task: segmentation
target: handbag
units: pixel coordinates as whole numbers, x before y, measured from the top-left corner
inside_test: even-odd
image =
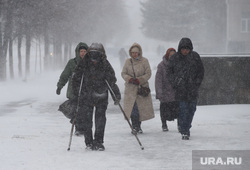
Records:
[[[137,94],[141,96],[146,97],[148,96],[150,92],[150,88],[149,87],[145,87],[141,85],[139,87],[138,85],[138,90]],[[130,62],[131,61],[133,73],[134,73],[134,79],[136,77],[135,74],[132,60],[131,58]]]
[[[148,96],[150,92],[150,88],[146,87],[144,87],[140,85],[138,88],[138,95],[140,95],[144,97],[147,97]]]
[[[77,105],[77,103],[75,101],[71,100],[67,100],[60,105],[58,110],[62,112],[64,115],[65,116],[69,119],[71,119],[75,116]]]

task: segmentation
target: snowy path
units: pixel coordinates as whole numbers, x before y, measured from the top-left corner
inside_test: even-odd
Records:
[[[139,139],[146,150],[141,150],[139,145],[133,135],[131,135],[129,127],[122,114],[118,106],[114,106],[111,100],[107,113],[107,124],[105,134],[105,144],[106,150],[103,152],[85,150],[84,138],[73,136],[71,150],[67,151],[70,130],[71,126],[68,119],[65,118],[62,113],[57,111],[58,105],[66,99],[64,95],[59,96],[55,95],[55,74],[50,77],[46,76],[46,84],[43,78],[27,83],[0,83],[0,90],[1,97],[0,102],[0,170],[69,170],[67,169],[82,170],[146,170],[188,170],[192,169],[192,150],[250,150],[250,105],[229,105],[207,106],[199,106],[194,117],[193,126],[191,130],[191,140],[187,141],[183,141],[177,131],[176,122],[169,122],[169,132],[162,132],[161,127],[159,113],[159,101],[153,99],[156,118],[142,123],[143,134],[138,135]],[[64,90],[61,94],[65,94]]]
[[[169,123],[170,132],[162,132],[160,126],[159,111],[156,111],[156,118],[142,123],[144,134],[138,136],[146,150],[141,150],[134,136],[130,134],[129,128],[118,107],[111,104],[107,112],[107,122],[105,140],[105,145],[106,149],[104,152],[90,151],[85,150],[84,142],[84,137],[73,137],[71,151],[67,151],[70,128],[68,121],[60,112],[56,111],[60,102],[54,102],[42,103],[32,100],[25,100],[27,101],[13,102],[5,105],[0,117],[0,131],[1,145],[0,150],[1,154],[0,158],[1,162],[0,167],[1,170],[24,169],[101,169],[178,169],[191,169],[192,163],[192,150],[244,150],[250,148],[249,140],[250,138],[250,113],[249,115],[250,105],[235,105],[213,106],[199,106],[196,113],[191,134],[191,140],[187,141],[182,141],[180,135],[177,131],[176,122]],[[155,101],[155,107],[158,102]]]

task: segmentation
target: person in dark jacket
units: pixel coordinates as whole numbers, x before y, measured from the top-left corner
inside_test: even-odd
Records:
[[[111,96],[115,99],[115,104],[119,104],[121,97],[120,91],[116,83],[117,80],[115,76],[115,73],[111,65],[107,59],[103,45],[99,43],[92,43],[87,52],[83,60],[80,61],[75,71],[72,82],[74,95],[77,95],[80,88],[81,90],[78,103],[79,103],[79,107],[78,112],[76,116],[76,124],[81,132],[83,132],[85,139],[86,149],[91,150],[98,150],[102,151],[105,150],[104,144],[104,134],[106,122],[106,112],[108,104],[108,87],[107,83],[109,84],[116,96],[117,97]],[[93,113],[95,107],[95,129],[94,138],[93,135],[92,129],[93,123]],[[82,81],[82,87],[80,86]]]
[[[194,114],[196,110],[197,101],[198,95],[198,91],[203,79],[204,75],[204,69],[203,64],[199,55],[197,52],[193,51],[193,46],[192,41],[188,38],[182,38],[179,43],[178,48],[178,52],[171,57],[169,61],[169,67],[167,68],[167,72],[169,80],[172,86],[176,92],[175,95],[176,100],[179,101],[179,115],[180,131],[183,140],[188,140],[190,137],[190,130]]]
[[[61,94],[61,90],[68,82],[68,85],[66,95],[69,100],[73,100],[76,96],[73,94],[72,89],[72,79],[73,73],[76,67],[79,62],[79,61],[83,59],[87,51],[88,47],[89,46],[85,43],[81,42],[76,46],[75,51],[75,57],[69,60],[63,71],[60,76],[59,80],[57,84],[56,94],[59,95]],[[75,126],[76,128],[75,135],[79,136],[80,134],[80,132],[78,130],[77,126]],[[72,120],[71,121],[72,123]]]
[[[160,114],[162,125],[162,130],[164,131],[168,131],[167,120],[169,121],[173,121],[173,120],[178,118],[178,112],[179,104],[175,99],[175,92],[170,83],[167,77],[168,77],[166,70],[168,66],[170,57],[177,52],[174,48],[169,48],[166,53],[163,57],[163,59],[158,65],[156,74],[155,78],[155,82],[156,98],[160,100]]]

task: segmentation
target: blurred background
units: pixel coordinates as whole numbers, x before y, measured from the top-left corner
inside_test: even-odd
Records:
[[[159,62],[166,51],[171,45],[176,49],[179,41],[182,37],[190,37],[194,45],[194,50],[202,54],[250,54],[250,0],[180,0],[178,1],[172,0],[65,0],[0,0],[0,82],[17,77],[27,78],[31,73],[54,69],[63,69],[69,58],[73,58],[75,46],[80,42],[85,42],[90,45],[93,41],[102,43],[106,49],[109,56],[118,56],[118,51],[123,47],[127,52],[132,43],[137,42],[141,44],[144,52],[153,58],[158,56]]]

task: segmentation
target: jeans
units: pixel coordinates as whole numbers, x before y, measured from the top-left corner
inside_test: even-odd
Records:
[[[138,107],[136,102],[135,101],[132,111],[131,116],[131,120],[133,129],[140,128],[141,124],[141,121],[139,121],[139,112]]]
[[[194,114],[196,110],[197,100],[192,100],[194,101],[180,101],[179,104],[179,118],[180,132],[181,134],[188,135],[190,133],[190,129],[192,126],[192,122]]]

